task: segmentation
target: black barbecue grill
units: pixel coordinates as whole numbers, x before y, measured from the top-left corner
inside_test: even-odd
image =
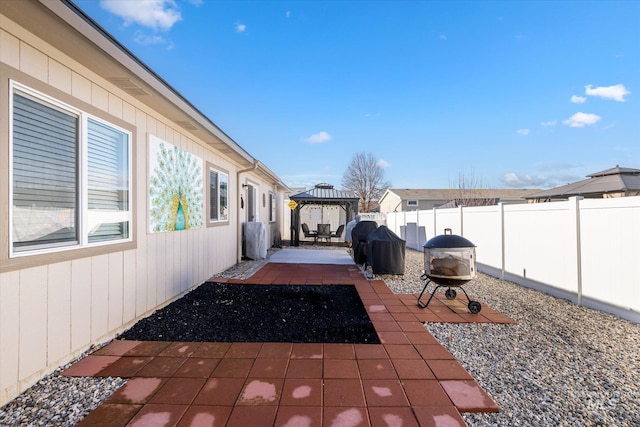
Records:
[[[446,287],[445,297],[450,300],[456,299],[457,294],[453,288],[457,287],[462,290],[467,298],[469,311],[475,314],[481,312],[481,304],[477,301],[471,300],[463,286],[476,277],[475,245],[466,238],[451,233],[451,229],[447,228],[445,234],[436,236],[425,243],[424,247],[424,274],[419,278],[425,282],[424,287],[418,298],[418,305],[422,308],[426,308],[433,298],[437,290],[442,287]],[[426,304],[422,303],[421,298],[432,281],[436,285]]]

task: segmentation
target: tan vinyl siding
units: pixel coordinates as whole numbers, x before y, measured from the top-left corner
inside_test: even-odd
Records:
[[[214,151],[207,142],[185,132],[167,117],[121,90],[1,15],[3,27],[0,31],[0,121],[5,124],[10,120],[8,83],[11,79],[131,132],[133,175],[132,242],[14,258],[9,258],[9,228],[8,205],[10,184],[7,173],[0,174],[0,332],[0,404],[4,404],[43,376],[69,361],[91,346],[109,340],[141,317],[166,304],[213,275],[235,264],[237,260],[237,219],[245,212],[238,212],[236,200],[238,192],[237,171],[243,168],[237,162]],[[147,134],[155,135],[229,172],[229,223],[225,226],[203,228],[170,233],[147,234]],[[260,218],[268,218],[267,207],[262,207],[262,193],[273,190],[271,184],[250,173],[241,175],[259,184]],[[4,124],[0,135],[0,152],[9,153],[9,133]],[[1,156],[0,170],[9,171],[8,157]]]

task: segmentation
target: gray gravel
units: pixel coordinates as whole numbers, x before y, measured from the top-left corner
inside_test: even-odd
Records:
[[[52,426],[73,426],[98,406],[127,381],[125,379],[112,377],[103,378],[87,377],[64,377],[59,375],[63,370],[71,366],[71,362],[47,376],[0,409],[0,426]],[[93,347],[75,360],[81,359],[99,347]]]
[[[465,285],[470,295],[516,321],[509,325],[475,324],[427,324],[426,328],[452,353],[499,405],[501,413],[462,415],[470,426],[640,426],[640,326],[601,312],[576,306],[566,301],[481,274],[477,280]],[[70,378],[58,376],[62,367],[0,409],[0,426],[72,426],[103,401],[126,381],[119,378]],[[423,254],[407,249],[405,276],[380,275],[375,278],[384,280],[395,293],[418,293],[423,285],[419,279],[423,268]],[[244,261],[222,274],[231,278],[247,278],[266,261]]]
[[[426,328],[453,354],[500,407],[501,413],[483,414],[462,414],[465,421],[472,426],[640,426],[640,325],[632,323],[602,312],[577,306],[567,301],[549,296],[536,291],[480,274],[478,279],[464,286],[470,295],[517,322],[509,325],[489,324],[427,324]],[[405,279],[395,276],[380,276],[395,293],[416,293],[422,290],[423,284],[418,278],[423,271],[423,253],[407,250]]]

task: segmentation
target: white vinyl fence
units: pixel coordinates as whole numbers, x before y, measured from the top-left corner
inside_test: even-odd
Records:
[[[421,251],[426,240],[443,233],[445,228],[451,228],[453,233],[464,236],[476,245],[478,268],[482,272],[568,300],[576,304],[608,312],[636,323],[640,323],[640,197],[632,197],[609,199],[584,199],[575,197],[566,201],[532,204],[504,204],[482,207],[465,207],[394,213],[386,214],[387,227],[407,241],[407,247]]]

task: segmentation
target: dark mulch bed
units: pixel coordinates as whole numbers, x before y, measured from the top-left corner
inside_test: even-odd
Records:
[[[349,285],[249,285],[205,283],[193,291],[135,324],[132,328],[123,333],[119,338],[129,340],[213,342],[282,342],[305,343],[380,343],[378,337],[355,288]]]

